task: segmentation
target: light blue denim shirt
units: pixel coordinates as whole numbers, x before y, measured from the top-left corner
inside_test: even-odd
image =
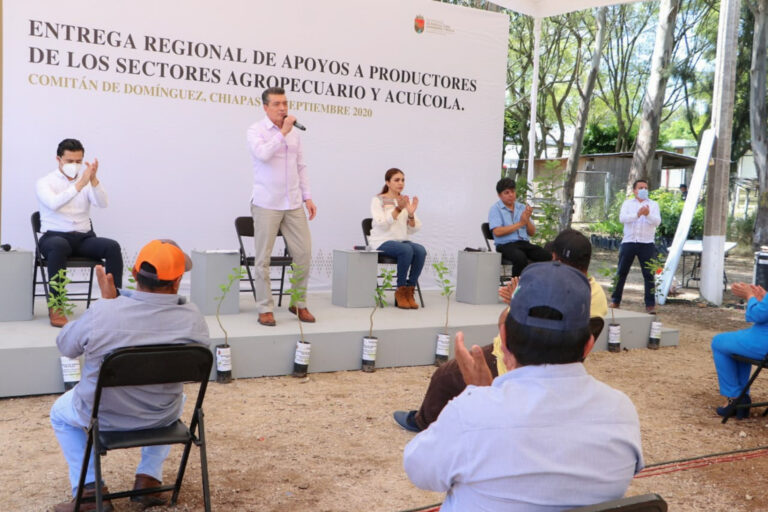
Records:
[[[554,512],[622,497],[636,472],[643,468],[639,420],[634,406],[627,396],[590,376],[580,362],[560,365],[523,366],[496,378],[491,386],[471,386],[446,405],[436,421],[409,442],[404,451],[404,468],[410,479],[418,488],[447,493],[441,512],[464,511],[499,511]]]
[[[179,295],[162,294],[120,289],[120,296],[114,299],[101,299],[93,303],[80,318],[65,325],[57,339],[58,348],[63,355],[74,358],[84,354],[85,361],[80,382],[74,388],[73,404],[83,427],[88,425],[92,409],[95,390],[101,364],[105,356],[121,347],[159,344],[196,342],[209,345],[208,327],[198,308]],[[99,413],[100,427],[105,430],[129,430],[165,426],[179,418],[183,404],[182,383],[161,385],[111,388],[103,390]]]
[[[507,208],[500,199],[489,209],[488,221],[491,232],[497,227],[512,225],[520,221],[521,216],[525,210],[525,205],[517,200],[514,205],[514,211]],[[525,226],[516,231],[500,237],[494,236],[495,245],[501,245],[522,240],[527,241],[530,239]]]

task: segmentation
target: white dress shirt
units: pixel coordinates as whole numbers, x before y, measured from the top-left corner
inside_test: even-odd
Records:
[[[284,137],[280,130],[267,116],[264,119],[252,125],[247,131],[247,141],[253,162],[254,182],[251,201],[255,206],[275,210],[291,210],[300,208],[305,200],[312,199],[299,136],[295,127]]]
[[[414,225],[412,228],[408,223],[408,214],[407,210],[403,209],[396,219],[392,216],[392,212],[395,208],[393,203],[385,204],[381,197],[377,195],[371,201],[372,228],[368,240],[369,244],[375,249],[387,241],[404,241],[409,239],[409,235],[418,231],[421,227],[421,222],[414,212]]]
[[[436,421],[410,441],[404,451],[404,468],[411,481],[419,488],[447,493],[441,512],[464,511],[553,512],[623,497],[636,471],[643,468],[639,421],[635,408],[627,396],[590,376],[580,362],[571,364],[523,366],[496,378],[490,386],[470,386],[446,405]]]
[[[661,223],[660,211],[658,204],[654,200],[648,199],[641,201],[633,197],[624,201],[621,208],[620,215],[620,220],[624,225],[624,235],[621,243],[654,243],[656,227]],[[646,205],[650,206],[648,215],[642,215],[638,216],[637,212],[641,207]]]
[[[53,231],[62,232],[87,232],[91,230],[89,211],[91,205],[104,208],[108,205],[107,196],[101,184],[93,188],[89,182],[78,192],[75,185],[77,179],[71,181],[57,169],[36,181],[36,194],[38,199],[41,222],[41,232]]]

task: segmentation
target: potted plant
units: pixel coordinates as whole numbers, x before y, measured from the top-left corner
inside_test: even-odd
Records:
[[[67,295],[67,286],[71,281],[68,277],[66,268],[62,268],[49,281],[49,287],[51,291],[48,298],[47,306],[57,313],[67,316],[73,315],[74,305],[69,299]],[[72,389],[79,381],[81,377],[81,369],[79,359],[60,356],[60,361],[65,391]]]
[[[306,377],[310,358],[311,346],[309,342],[304,339],[303,327],[299,315],[296,315],[299,326],[300,336],[296,346],[292,376],[299,378]],[[306,298],[306,288],[299,286],[305,272],[302,266],[292,263],[290,267],[290,273],[289,280],[291,287],[288,291],[290,298],[289,306],[298,308],[298,303],[303,302]]]
[[[435,366],[439,366],[447,361],[449,356],[450,336],[448,329],[450,299],[455,287],[449,278],[449,270],[442,261],[431,264],[436,274],[436,280],[441,290],[441,295],[446,297],[446,310],[445,323],[443,331],[437,335],[437,339],[435,355]]]
[[[608,352],[621,352],[621,346],[620,331],[621,325],[615,322],[614,308],[609,308],[611,315],[611,323],[609,324],[608,335]],[[618,272],[616,267],[607,267],[599,270],[599,273],[604,276],[611,278],[611,283],[608,289],[610,295],[614,292],[618,279]]]
[[[219,344],[215,346],[216,362],[216,381],[219,383],[229,383],[232,379],[232,372],[231,349],[228,343],[228,333],[221,322],[220,315],[220,309],[223,302],[232,287],[233,283],[238,283],[243,277],[243,272],[242,267],[234,267],[228,277],[226,283],[220,285],[221,295],[213,299],[218,301],[216,311],[216,320],[224,334],[224,344]]]
[[[374,315],[378,308],[387,306],[384,293],[388,289],[392,288],[393,280],[395,271],[390,269],[382,271],[382,285],[377,285],[374,289],[374,305],[370,315],[370,326],[368,336],[363,336],[362,365],[362,371],[367,372],[374,372],[378,338],[373,336],[373,321]]]

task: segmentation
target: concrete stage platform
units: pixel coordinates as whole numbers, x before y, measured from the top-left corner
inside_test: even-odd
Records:
[[[55,342],[59,330],[50,326],[44,301],[38,298],[33,321],[0,322],[0,397],[22,396],[63,392],[63,384],[58,351]],[[277,327],[266,327],[258,324],[254,301],[250,294],[242,293],[240,297],[240,313],[221,317],[232,347],[233,377],[238,378],[291,374],[295,347],[299,332],[297,318],[287,311],[287,297],[275,313]],[[376,366],[381,367],[428,365],[433,363],[437,334],[444,329],[446,300],[436,291],[424,291],[426,308],[416,310],[401,310],[391,306],[377,311],[374,318],[374,333],[379,339]],[[332,305],[330,292],[310,294],[308,303],[318,322],[314,324],[303,324],[305,337],[312,345],[309,372],[324,372],[361,369],[362,336],[368,334],[370,308],[345,308]],[[468,342],[481,345],[490,343],[497,332],[497,320],[504,304],[474,305],[456,302],[451,299],[449,330],[452,335],[462,329]],[[616,321],[622,325],[622,348],[645,348],[653,316],[622,310],[616,310]],[[223,342],[224,336],[214,316],[206,316],[213,346]],[[678,331],[664,327],[661,346],[678,345]],[[607,350],[607,327],[596,343],[596,350]],[[73,318],[79,317],[84,311],[84,304],[79,302]]]

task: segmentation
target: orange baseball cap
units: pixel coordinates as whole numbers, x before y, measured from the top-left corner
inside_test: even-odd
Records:
[[[153,240],[141,249],[134,265],[134,270],[143,276],[149,278],[164,281],[173,281],[192,268],[192,262],[188,255],[184,253],[174,241],[165,239],[166,240]],[[141,269],[141,264],[146,262],[155,267],[156,271],[155,273]]]

